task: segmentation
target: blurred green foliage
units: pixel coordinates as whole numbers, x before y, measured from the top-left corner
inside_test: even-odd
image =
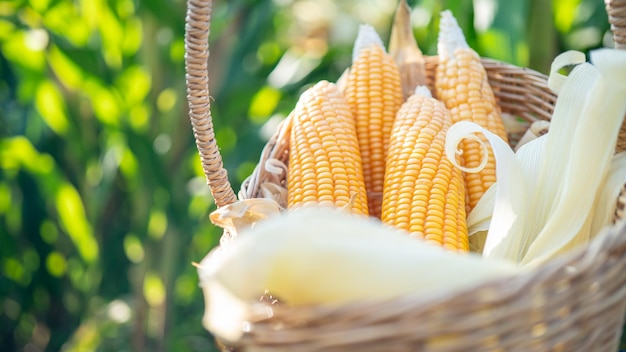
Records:
[[[218,241],[220,233],[207,219],[214,206],[203,176],[187,117],[184,76],[184,24],[186,5],[183,0],[12,0],[0,2],[0,345],[3,351],[208,351],[215,350],[213,340],[200,324],[203,303],[193,262],[199,261]],[[288,114],[303,87],[322,79],[335,80],[350,63],[351,48],[359,22],[372,23],[386,43],[396,1],[266,0],[218,1],[213,10],[210,68],[216,136],[235,189],[253,169],[261,149],[281,118]],[[546,72],[554,55],[568,49],[585,50],[611,44],[602,0],[497,0],[451,1],[410,1],[415,33],[423,52],[435,55],[439,11],[451,8],[466,32],[470,44],[485,56]]]

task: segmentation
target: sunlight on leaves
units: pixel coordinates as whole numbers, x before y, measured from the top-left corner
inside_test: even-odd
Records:
[[[149,305],[153,307],[161,306],[164,303],[166,295],[165,288],[163,283],[159,276],[155,273],[150,273],[145,276],[144,282],[144,296]]]
[[[43,18],[44,25],[53,32],[61,36],[72,44],[78,47],[82,47],[87,44],[92,33],[87,22],[73,3],[66,1],[55,3],[49,10],[48,10]]]
[[[130,125],[135,131],[140,132],[145,131],[148,126],[148,123],[150,119],[150,110],[148,106],[144,103],[133,107],[130,111],[129,121]]]
[[[42,71],[45,67],[45,58],[43,50],[34,50],[27,45],[28,32],[21,31],[17,31],[5,41],[2,47],[2,51],[5,56],[14,63],[36,71]]]
[[[16,136],[16,137],[0,140],[0,167],[7,169],[18,168],[22,167],[35,174],[49,174],[55,168],[55,163],[51,156],[47,154],[41,154],[37,151],[29,140],[23,136]]]
[[[54,252],[49,253],[46,259],[46,267],[48,271],[52,276],[59,277],[63,276],[65,274],[67,266],[67,262],[64,256],[60,253],[56,251],[52,251]]]
[[[148,225],[148,235],[154,239],[158,239],[162,238],[167,228],[168,222],[167,216],[163,211],[157,210],[152,210],[150,214]]]
[[[116,85],[119,89],[119,93],[130,107],[137,105],[143,102],[150,90],[151,86],[151,77],[144,67],[136,66],[131,66],[123,71],[119,77]]]
[[[98,15],[102,10],[103,6],[104,8],[103,0],[78,0],[79,7],[78,9],[82,16],[92,28],[96,26],[98,22]]]
[[[280,58],[282,54],[280,46],[277,42],[273,41],[269,41],[262,44],[257,51],[257,57],[263,64],[267,65],[271,65],[276,63]]]
[[[81,87],[83,83],[84,72],[82,71],[81,67],[67,57],[67,55],[60,50],[57,46],[52,46],[48,52],[48,62],[58,78],[64,86],[70,89],[75,90]]]
[[[0,214],[3,214],[7,212],[10,207],[11,203],[11,192],[9,186],[5,183],[0,183]]]
[[[129,233],[124,238],[124,250],[127,257],[131,262],[136,263],[140,263],[144,258],[144,250],[141,242],[139,238],[135,234]]]
[[[56,193],[55,202],[60,219],[61,224],[78,250],[81,257],[87,262],[94,262],[98,257],[98,244],[95,239],[90,225],[86,217],[83,202],[75,188],[70,183],[65,183],[60,186]]]
[[[3,19],[0,19],[0,41],[4,40],[12,35],[15,28],[15,26],[13,23]]]
[[[17,2],[0,2],[0,16],[10,16],[14,14],[15,14],[17,6]]]
[[[491,29],[479,35],[478,40],[481,47],[485,48],[485,56],[506,62],[513,62],[514,58],[513,54],[510,49],[511,47],[510,37],[505,33],[498,30]]]
[[[555,20],[555,24],[558,30],[562,32],[566,32],[570,31],[575,21],[578,7],[582,0],[555,0],[553,1]]]
[[[65,135],[69,127],[65,104],[62,95],[56,86],[51,81],[43,81],[37,90],[35,100],[35,105],[38,111],[48,126],[56,133],[61,136]]]
[[[39,12],[43,12],[47,9],[50,4],[51,0],[29,0],[29,4],[37,11]]]
[[[108,7],[103,7],[98,15],[99,32],[103,42],[103,55],[105,60],[110,67],[116,68],[120,68],[122,64],[122,44],[124,40],[124,29],[121,24]]]
[[[527,66],[530,59],[530,49],[527,42],[525,41],[519,41],[515,47],[516,51],[515,49],[516,54],[514,57],[514,61],[512,62],[519,63],[517,64],[522,63],[526,65]]]
[[[93,321],[88,321],[83,323],[72,336],[70,340],[64,347],[64,352],[69,352],[96,351],[102,337],[98,329],[97,324]]]
[[[126,22],[123,39],[121,45],[124,56],[130,56],[136,53],[140,47],[142,42],[143,33],[142,32],[142,24],[140,19],[133,19]]]
[[[183,61],[185,53],[184,42],[182,39],[178,39],[173,42],[170,47],[170,59],[175,63],[179,63]]]
[[[177,94],[175,90],[171,88],[167,88],[160,93],[157,98],[157,107],[159,111],[163,113],[168,112],[173,109],[177,101]]]
[[[94,80],[88,80],[86,88],[87,92],[89,95],[96,117],[106,125],[115,126],[119,126],[120,112],[120,107],[116,95],[109,89],[101,85]]]
[[[38,27],[39,23],[41,22],[42,18],[41,14],[36,11],[30,7],[22,7],[20,11],[17,12],[17,15],[20,21],[20,22],[24,23],[27,27],[33,28]]]
[[[124,19],[132,16],[135,12],[135,5],[133,0],[118,0],[115,8],[117,13],[119,17]]]
[[[281,92],[269,86],[265,86],[254,95],[249,110],[250,120],[257,124],[261,124],[269,118],[274,111],[281,97]]]

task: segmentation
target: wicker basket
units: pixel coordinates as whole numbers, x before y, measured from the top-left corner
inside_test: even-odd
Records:
[[[626,227],[621,225],[605,230],[588,246],[558,258],[536,269],[511,278],[496,280],[459,292],[452,292],[444,296],[426,296],[406,297],[383,302],[353,304],[332,308],[314,306],[297,308],[260,302],[257,316],[252,319],[242,338],[231,346],[221,348],[232,351],[582,351],[616,351],[621,333],[626,305]],[[188,98],[193,129],[206,177],[218,207],[233,203],[237,198],[228,181],[214,136],[210,110],[207,69],[209,24],[211,15],[211,0],[189,0],[186,24],[186,59]],[[547,86],[546,77],[538,72],[484,58],[484,63],[502,111],[520,117],[529,122],[550,117],[556,98]],[[260,185],[267,182],[285,185],[285,175],[269,174],[263,167],[270,157],[288,162],[288,137],[281,125],[263,150],[259,163],[253,174],[245,181],[239,194],[240,199],[260,197]],[[616,47],[626,49],[626,0],[605,0]],[[430,83],[437,63],[436,57],[426,57]],[[626,129],[623,124],[617,150],[626,150]],[[626,195],[622,192],[617,217],[622,217]],[[226,232],[222,240],[230,236]]]

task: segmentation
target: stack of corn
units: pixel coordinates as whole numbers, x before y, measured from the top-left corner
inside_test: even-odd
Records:
[[[503,123],[479,56],[468,46],[456,21],[448,10],[442,13],[439,47],[440,63],[437,70],[434,95],[425,86],[423,59],[411,32],[408,7],[401,2],[396,15],[389,53],[385,51],[382,41],[371,26],[362,25],[354,47],[352,64],[342,92],[335,84],[324,81],[307,90],[301,97],[292,115],[288,177],[288,208],[295,208],[307,205],[345,207],[357,214],[366,214],[411,235],[456,251],[469,251],[466,215],[495,181],[495,168],[493,152],[484,153],[481,144],[471,140],[464,142],[459,158],[464,166],[471,169],[487,163],[480,173],[463,173],[450,162],[444,151],[447,130],[453,123],[464,120],[475,122],[506,139]]]

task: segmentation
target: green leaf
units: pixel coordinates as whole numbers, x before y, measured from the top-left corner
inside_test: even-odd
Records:
[[[159,306],[163,304],[166,296],[165,287],[162,280],[156,273],[150,273],[146,275],[144,281],[144,285],[143,289],[144,295],[148,304],[154,307]]]
[[[49,253],[46,259],[46,267],[48,271],[52,276],[56,277],[60,277],[64,275],[67,267],[67,262],[64,256],[60,252],[54,251]]]
[[[140,240],[136,235],[129,233],[124,238],[123,244],[125,253],[127,257],[131,262],[136,263],[140,263],[144,258],[144,249],[142,244]]]
[[[42,154],[37,151],[29,140],[23,136],[16,136],[16,137],[0,140],[0,168],[7,169],[16,169],[23,168],[32,173],[42,175],[48,175],[55,169],[55,163],[51,156],[47,154]]]
[[[126,56],[130,56],[136,53],[141,45],[143,35],[142,28],[142,22],[138,19],[133,19],[126,22],[124,26],[124,36],[121,45],[123,54]]]
[[[55,203],[61,224],[78,250],[81,257],[87,262],[94,262],[98,257],[99,246],[95,239],[90,225],[86,217],[84,206],[80,195],[72,185],[68,183],[63,183],[57,190],[55,198]]]
[[[7,38],[2,47],[3,54],[14,64],[32,70],[42,72],[45,68],[45,59],[44,50],[47,44],[47,34],[41,30],[30,30],[26,31],[17,31]]]
[[[122,72],[117,81],[116,86],[119,90],[120,94],[123,98],[128,106],[132,107],[143,102],[150,90],[151,86],[151,77],[145,68],[138,66],[130,66]]]
[[[10,208],[11,202],[11,191],[9,187],[6,183],[0,182],[0,214],[5,214],[8,210]]]
[[[56,76],[63,85],[68,88],[74,90],[79,89],[83,85],[85,73],[84,73],[83,69],[67,56],[66,53],[61,50],[56,46],[52,46],[48,52],[48,61]]]
[[[553,2],[555,18],[555,26],[560,32],[565,33],[570,31],[576,19],[576,14],[581,0],[554,0]]]
[[[249,110],[249,115],[251,120],[255,123],[260,124],[266,121],[274,111],[281,97],[281,92],[274,88],[267,86],[265,86],[256,93],[253,98]]]
[[[67,1],[60,1],[48,10],[43,18],[43,24],[53,33],[61,38],[65,41],[69,41],[74,47],[84,47],[88,42],[93,33],[84,17],[83,17],[74,3]]]
[[[98,81],[95,79],[89,79],[86,83],[85,89],[90,99],[95,114],[98,119],[105,124],[111,126],[118,126],[120,122],[121,109],[120,105],[119,98],[112,89],[104,86]]]
[[[69,122],[67,116],[67,111],[63,97],[57,87],[51,81],[43,81],[39,86],[36,93],[35,101],[35,105],[39,113],[50,128],[57,134],[62,136],[66,134],[69,127]]]
[[[15,29],[15,25],[11,22],[3,19],[0,19],[0,41],[2,41],[10,37]]]

